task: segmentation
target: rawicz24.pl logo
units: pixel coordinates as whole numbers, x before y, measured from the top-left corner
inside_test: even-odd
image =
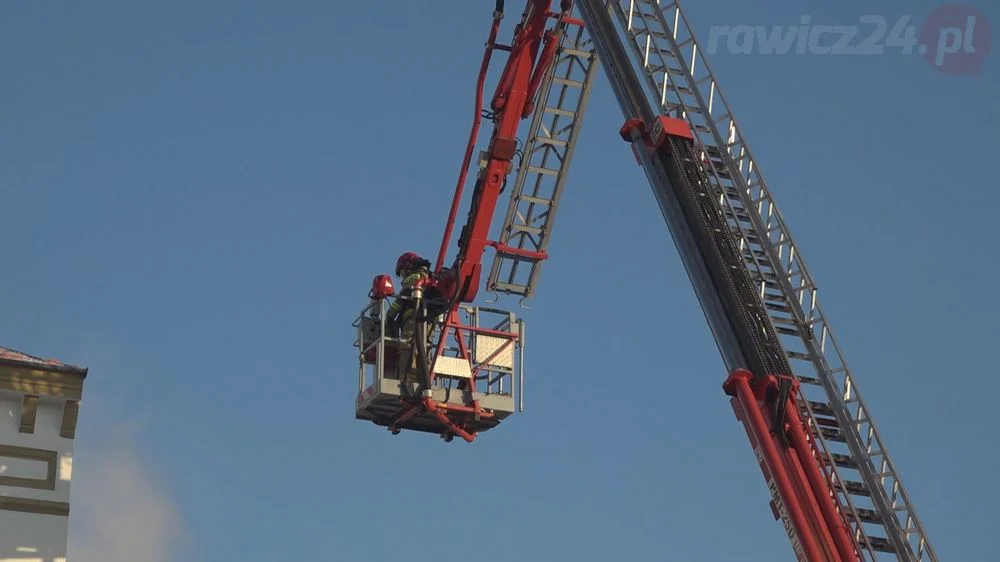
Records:
[[[788,26],[753,26],[749,25],[715,26],[709,29],[708,53],[727,52],[732,54],[801,55],[878,55],[888,53],[907,55],[920,54],[934,69],[949,74],[978,75],[991,47],[991,31],[988,20],[974,7],[967,5],[945,5],[937,8],[925,18],[919,28],[911,23],[913,17],[909,15],[898,16],[893,22],[883,15],[861,15],[858,25],[821,25],[813,23],[810,15],[802,16],[798,25]]]

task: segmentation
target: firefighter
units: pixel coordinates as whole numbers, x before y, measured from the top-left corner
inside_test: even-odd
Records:
[[[417,316],[415,304],[411,299],[415,287],[426,284],[431,278],[430,268],[431,263],[413,252],[406,252],[397,259],[395,273],[401,280],[401,290],[399,296],[391,304],[388,310],[386,319],[389,332],[394,333],[401,328],[400,336],[403,340],[397,363],[397,375],[406,390],[410,390],[409,383],[419,381],[419,372],[417,368],[417,360],[412,339],[415,331]]]

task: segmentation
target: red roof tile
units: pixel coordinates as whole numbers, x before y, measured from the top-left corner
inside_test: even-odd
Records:
[[[53,367],[65,369],[80,370],[84,370],[79,367],[60,362],[54,359],[44,359],[32,356],[6,347],[0,346],[0,360],[13,361],[37,367]]]

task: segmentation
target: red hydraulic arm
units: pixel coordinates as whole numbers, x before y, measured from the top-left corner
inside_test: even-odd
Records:
[[[504,0],[497,0],[476,86],[475,116],[432,277],[422,289],[434,289],[435,299],[443,298],[451,303],[433,343],[434,350],[421,353],[443,358],[447,339],[453,337],[463,359],[470,360],[470,352],[464,337],[472,334],[487,335],[491,330],[462,324],[458,312],[460,303],[474,302],[479,289],[483,257],[486,247],[490,246],[510,254],[516,251],[488,238],[497,204],[518,151],[517,133],[521,122],[534,113],[534,100],[553,61],[566,24],[583,25],[580,20],[568,17],[573,7],[571,0],[561,0],[559,12],[549,9],[555,0],[529,0],[509,46],[497,44],[496,39],[503,14]],[[477,434],[466,425],[469,420],[492,418],[494,414],[481,408],[478,399],[467,405],[441,402],[433,399],[431,388],[437,375],[430,364],[425,372],[422,397],[415,399],[403,399],[404,407],[387,422],[391,430],[397,431],[416,416],[434,418],[444,429],[447,440],[456,435],[471,443]],[[492,120],[494,126],[474,188],[467,220],[459,237],[457,254],[450,269],[443,266],[463,195],[466,177],[479,134],[480,119]],[[508,51],[509,55],[487,111],[483,111],[484,84],[494,50]],[[467,390],[482,378],[474,371],[472,380],[458,383],[458,391]],[[509,340],[514,333],[497,331],[494,336]],[[414,341],[423,341],[425,337],[415,332]],[[547,28],[550,19],[556,21],[551,29]]]
[[[529,0],[510,46],[496,45],[495,41],[503,7],[502,0],[497,4],[476,87],[476,113],[435,267],[435,272],[441,273],[462,197],[467,173],[478,135],[482,109],[483,87],[493,49],[509,51],[509,58],[500,78],[490,105],[489,116],[495,125],[485,156],[485,165],[476,180],[467,221],[459,237],[458,252],[451,270],[455,291],[454,302],[473,302],[479,290],[483,255],[487,246],[499,246],[488,238],[499,196],[512,169],[512,162],[518,150],[517,131],[521,121],[532,114],[533,102],[541,80],[553,60],[564,21],[578,22],[568,16],[573,6],[571,0],[560,0],[560,12],[550,11],[551,0]],[[554,29],[546,30],[546,24],[551,17],[560,21]]]
[[[799,562],[857,562],[862,560],[846,522],[816,458],[814,446],[796,404],[798,381],[789,377],[793,390],[782,403],[778,389],[779,376],[768,376],[756,380],[748,370],[737,370],[732,373],[724,385],[737,418],[743,423],[772,497],[771,505],[776,518],[780,518]],[[783,427],[774,427],[770,414],[777,408],[784,410]]]

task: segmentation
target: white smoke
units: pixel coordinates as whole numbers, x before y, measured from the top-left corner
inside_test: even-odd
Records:
[[[169,562],[176,560],[185,537],[182,521],[177,507],[161,489],[154,475],[142,461],[137,449],[126,439],[119,439],[106,446],[94,448],[93,444],[87,444],[87,450],[74,465],[72,491],[68,556],[67,562]]]

